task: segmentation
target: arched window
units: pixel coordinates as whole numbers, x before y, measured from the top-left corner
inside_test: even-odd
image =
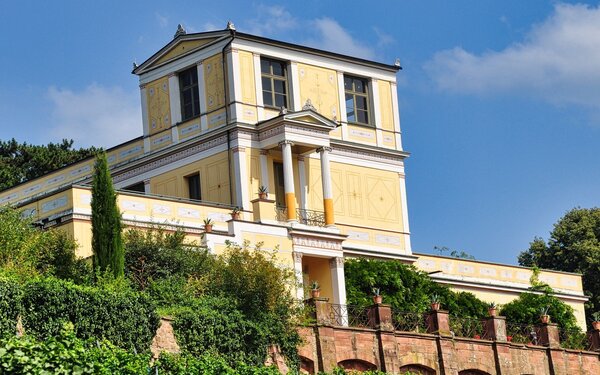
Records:
[[[459,375],[489,375],[488,373],[480,370],[474,369],[466,369],[468,370],[463,370],[459,372]]]
[[[355,359],[348,359],[350,360],[345,360],[338,363],[339,366],[346,370],[367,371],[377,370],[377,366],[373,364],[366,361]]]
[[[400,374],[411,373],[409,374],[426,375],[434,375],[436,374],[435,370],[425,366],[416,364],[409,364],[411,365],[406,365],[401,367],[400,370]]]
[[[303,374],[313,374],[315,373],[314,368],[314,361],[305,357],[301,356],[300,357],[300,373]]]

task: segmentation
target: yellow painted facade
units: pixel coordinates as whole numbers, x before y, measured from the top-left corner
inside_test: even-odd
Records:
[[[143,193],[119,192],[118,203],[126,225],[144,227],[154,224],[183,227],[190,240],[206,246],[216,253],[225,250],[225,240],[262,242],[264,251],[276,251],[279,265],[293,268],[298,278],[297,298],[303,298],[308,281],[318,280],[323,295],[335,303],[345,303],[342,258],[359,256],[402,260],[434,274],[434,278],[459,290],[468,290],[489,301],[507,303],[528,287],[531,270],[519,267],[412,254],[406,204],[404,162],[408,154],[401,150],[399,116],[394,97],[397,67],[320,52],[224,31],[207,35],[202,33],[178,37],[156,55],[135,69],[145,98],[143,118],[146,135],[108,150],[108,159],[117,189],[143,184]],[[0,193],[0,204],[18,204],[26,213],[46,226],[60,226],[79,242],[78,255],[91,256],[90,188],[76,184],[90,184],[94,160],[87,159]],[[287,66],[285,83],[288,107],[282,110],[264,107],[261,57],[283,61]],[[347,113],[343,78],[346,74],[367,80],[370,125],[359,125],[342,121]],[[194,66],[198,69],[199,116],[172,126],[172,119],[181,118],[181,106],[170,107],[179,101],[169,95],[179,92],[177,74]],[[560,297],[574,308],[580,323],[584,321],[581,276],[544,270],[539,277],[558,292]],[[199,176],[201,201],[190,201],[190,176]],[[215,223],[213,233],[204,233],[204,218],[211,218]],[[235,206],[243,210],[241,220],[231,220],[230,212]],[[286,164],[281,150],[289,144],[292,163]],[[267,186],[268,199],[256,200],[261,185]],[[330,191],[332,200],[324,200],[323,190]]]
[[[149,129],[149,134],[154,135],[163,131],[171,127],[170,100],[169,93],[169,86],[168,77],[164,77],[149,83],[146,87],[147,99],[148,117],[150,126]]]

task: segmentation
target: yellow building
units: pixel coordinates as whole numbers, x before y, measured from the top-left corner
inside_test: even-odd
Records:
[[[529,287],[531,269],[412,253],[408,217],[404,165],[408,152],[403,152],[396,85],[398,67],[237,32],[231,23],[226,30],[188,34],[180,27],[173,40],[132,71],[139,77],[144,135],[108,150],[107,154],[125,225],[144,226],[154,223],[181,226],[190,237],[218,252],[224,248],[226,240],[263,242],[266,249],[278,248],[281,262],[295,268],[299,281],[319,280],[323,295],[340,304],[345,304],[344,257],[365,257],[396,259],[419,266],[437,280],[458,289],[470,291],[489,301],[507,302]],[[15,204],[46,226],[63,227],[79,241],[79,256],[91,256],[90,187],[93,158],[63,168],[0,193],[0,204]],[[581,275],[544,271],[540,277],[557,291],[557,295],[573,307],[580,322],[584,323]],[[204,233],[204,221],[207,217],[214,221],[214,232]],[[231,220],[232,208],[241,208],[241,220]],[[261,186],[268,192],[268,199],[257,199]],[[304,288],[298,287],[297,297],[304,298]]]

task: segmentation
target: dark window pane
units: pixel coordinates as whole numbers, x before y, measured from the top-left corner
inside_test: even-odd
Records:
[[[272,73],[273,75],[284,76],[284,72],[285,68],[283,64],[278,62],[273,62],[272,65],[273,73]]]
[[[345,90],[352,90],[352,79],[348,77],[344,77],[344,82]]]
[[[200,182],[200,178],[199,174],[198,174],[190,176],[186,177],[186,178],[188,185],[189,198],[192,199],[199,200],[201,199]]]
[[[277,93],[285,94],[286,93],[285,88],[285,81],[277,80],[275,80],[273,81],[274,85],[274,91]]]
[[[280,108],[281,107],[287,107],[286,98],[286,96],[284,95],[279,94],[275,94],[275,96],[276,104],[275,102],[276,107]]]
[[[273,106],[273,102],[272,93],[268,91],[263,91],[263,104],[267,106]]]
[[[362,111],[361,110],[357,111],[357,122],[361,123],[368,124],[368,114],[366,111]]]
[[[364,93],[365,92],[365,88],[362,80],[356,79],[354,81],[355,91],[358,92]]]
[[[268,91],[272,91],[271,80],[271,79],[266,77],[262,77],[262,86],[263,90]]]
[[[366,110],[367,108],[367,98],[360,96],[357,95],[356,98],[356,105],[357,109],[361,109]]]
[[[264,73],[270,74],[270,62],[267,60],[261,59],[261,72]]]

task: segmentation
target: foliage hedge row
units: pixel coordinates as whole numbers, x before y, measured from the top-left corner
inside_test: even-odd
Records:
[[[366,259],[352,259],[345,262],[345,273],[348,304],[364,306],[372,304],[372,288],[379,288],[384,302],[391,305],[395,312],[410,312],[423,313],[429,309],[431,296],[436,293],[440,298],[442,308],[455,316],[481,318],[487,316],[487,304],[469,292],[453,292],[447,287],[434,282],[429,275],[413,266],[397,261]]]
[[[64,324],[69,321],[75,325],[74,332],[79,338],[104,338],[123,348],[147,351],[159,323],[159,319],[152,301],[145,295],[126,290],[120,291],[87,286],[76,285],[68,281],[51,278],[39,278],[28,282],[20,286],[9,279],[0,279],[0,291],[8,291],[0,299],[0,322],[1,333],[14,335],[16,314],[22,311],[22,319],[26,333],[38,338],[43,339],[58,335]]]
[[[40,341],[28,336],[20,338],[14,337],[0,341],[0,374],[75,374],[128,375],[145,375],[149,374],[174,375],[200,374],[211,375],[275,375],[280,373],[273,367],[241,365],[233,369],[225,359],[213,354],[206,353],[197,358],[186,355],[162,355],[159,360],[152,363],[149,353],[136,354],[113,345],[107,341],[84,340],[77,338],[72,330],[72,325],[67,325],[67,329],[62,329],[56,337],[51,337],[46,340]]]

